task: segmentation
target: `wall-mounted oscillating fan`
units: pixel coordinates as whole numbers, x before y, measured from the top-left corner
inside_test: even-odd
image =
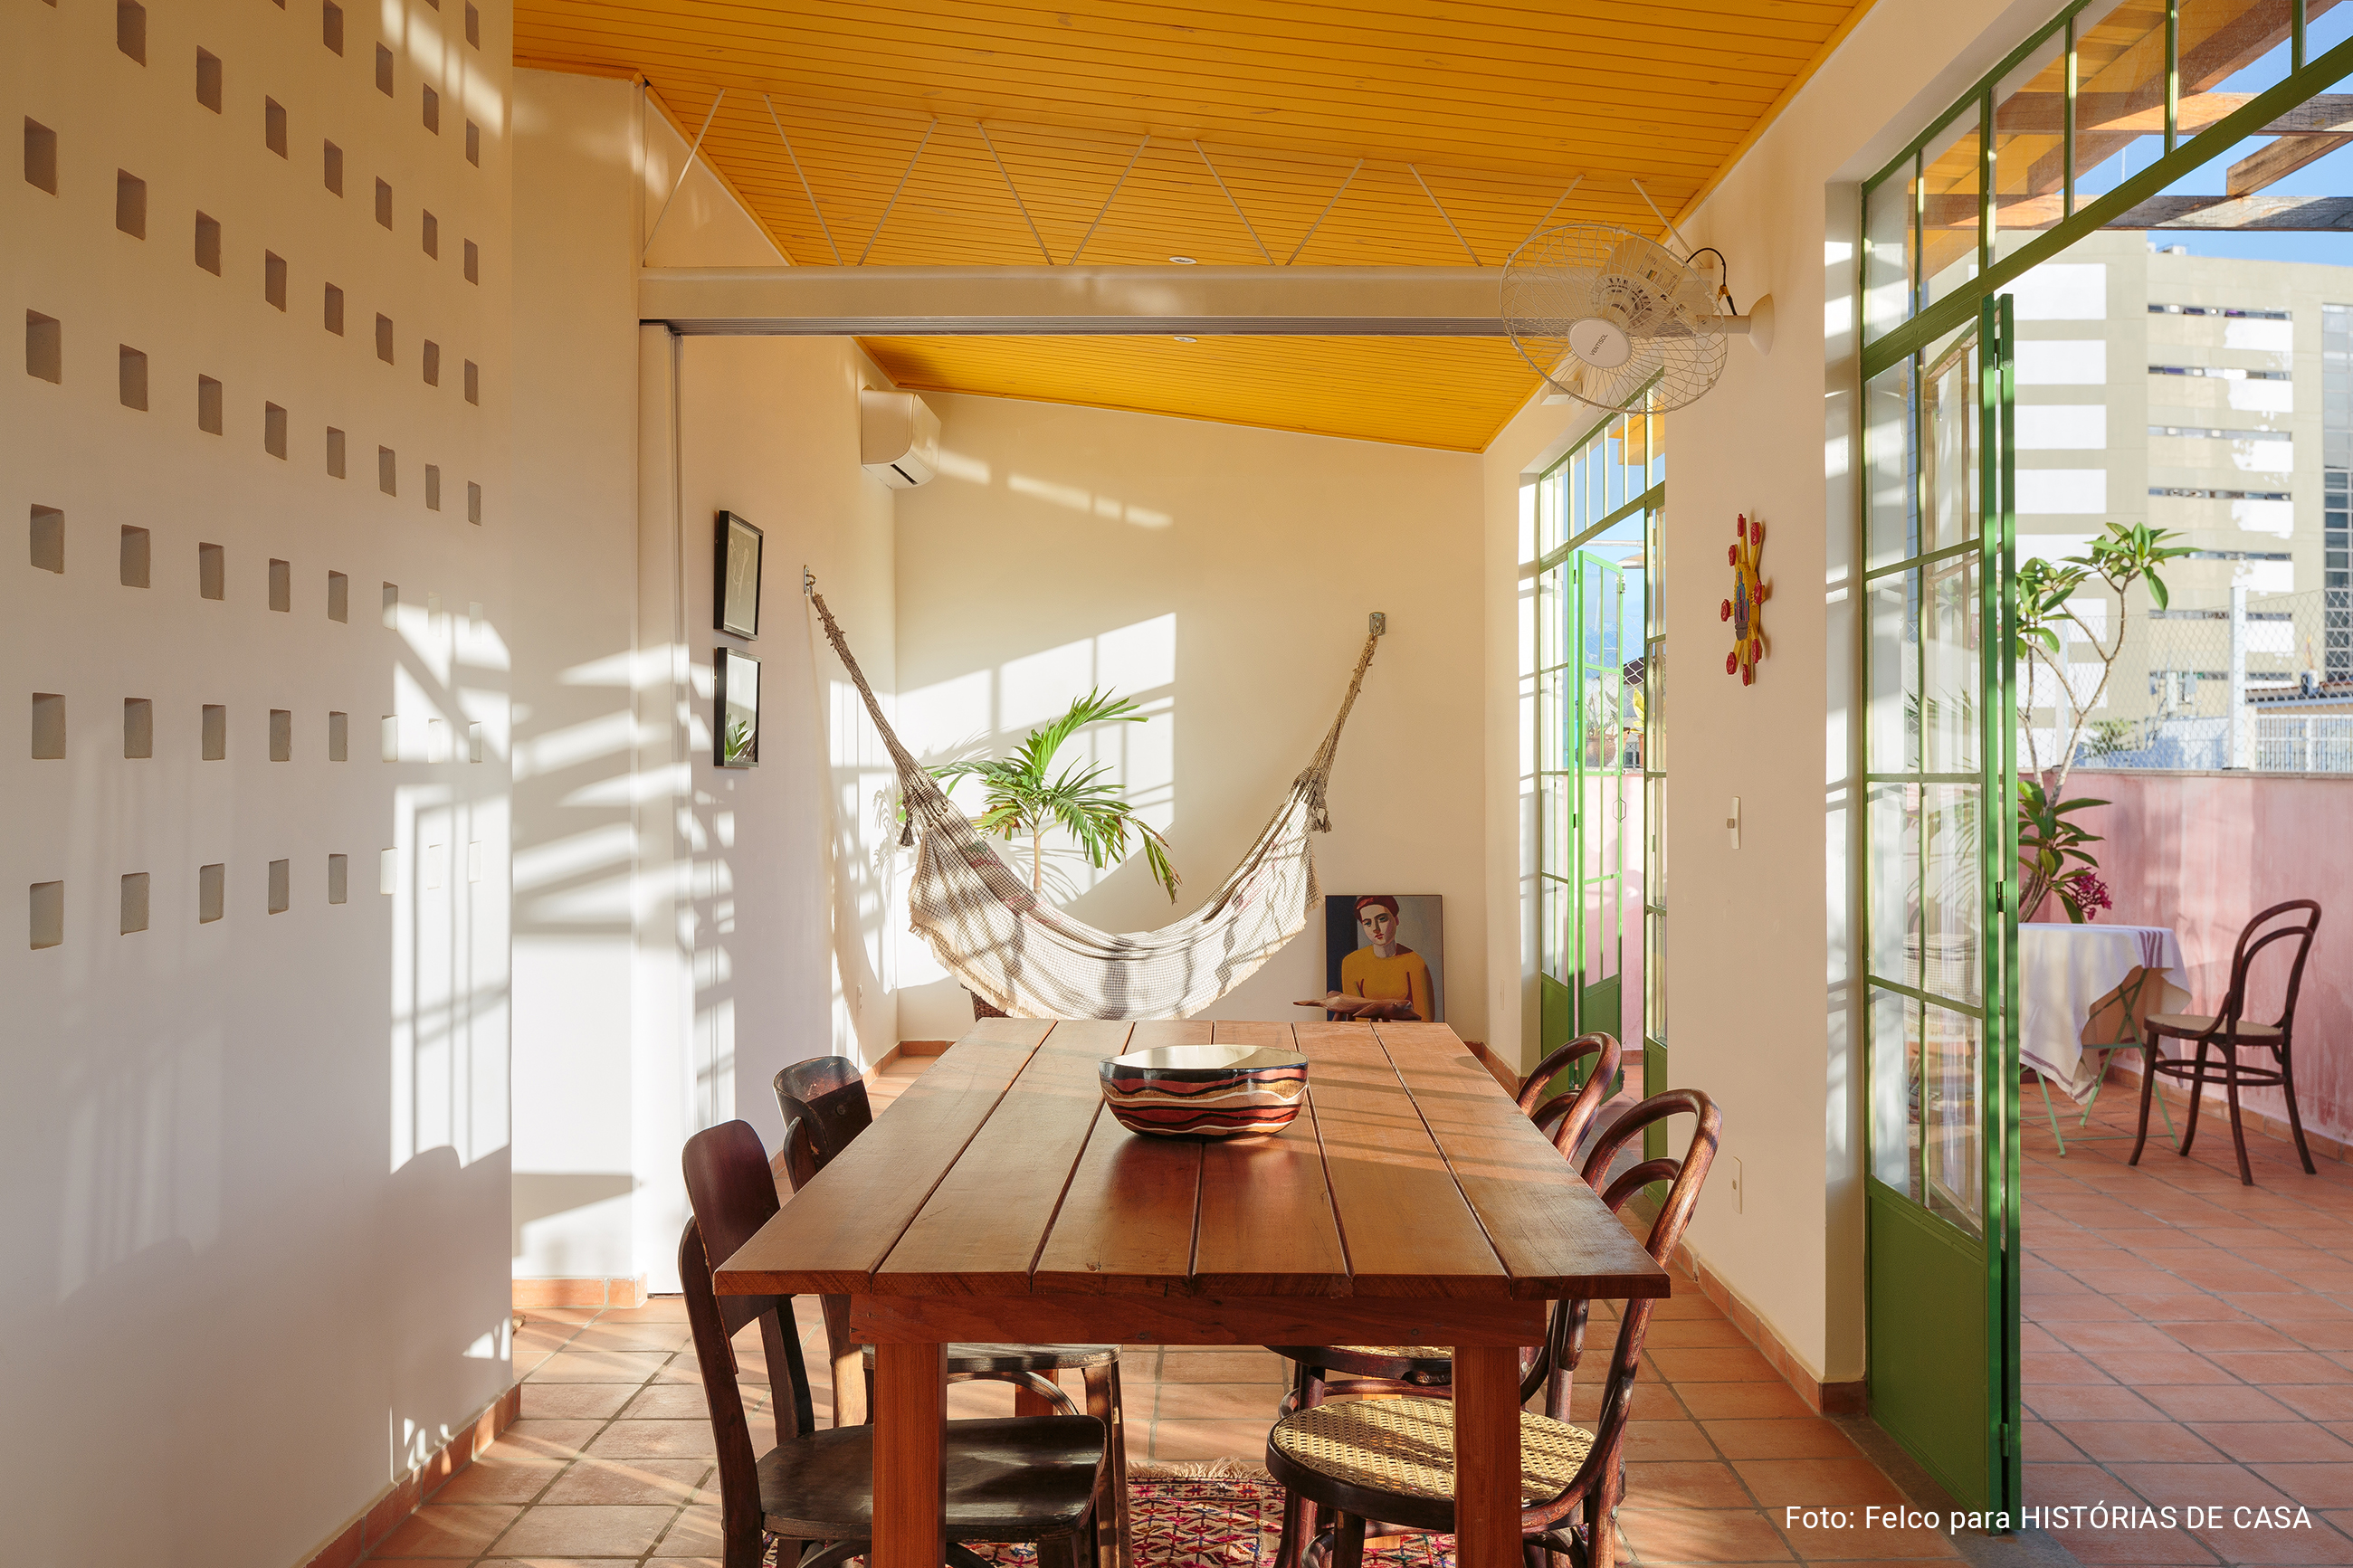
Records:
[[[1614,225],[1568,224],[1535,234],[1512,255],[1504,268],[1501,300],[1507,330],[1517,351],[1556,391],[1601,409],[1619,410],[1636,406],[1648,388],[1652,411],[1683,408],[1708,391],[1724,370],[1727,334],[1746,332],[1748,321],[1724,311],[1720,255],[1708,249],[1686,260],[1661,243]]]

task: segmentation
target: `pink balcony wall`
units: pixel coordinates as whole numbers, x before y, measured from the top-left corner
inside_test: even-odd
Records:
[[[2207,1012],[2221,1005],[2236,937],[2253,914],[2284,899],[2313,898],[2324,906],[2304,980],[2295,1024],[2298,1106],[2307,1132],[2353,1144],[2353,779],[2306,774],[2232,774],[2076,771],[2063,793],[2112,803],[2084,811],[2080,820],[2106,841],[2092,847],[2116,904],[2103,922],[2173,926],[2190,970],[2191,1010]],[[2277,1016],[2284,964],[2267,975],[2260,963],[2248,1013],[2267,1021]],[[2277,1089],[2244,1092],[2242,1104],[2284,1121],[2285,1101]],[[2227,1139],[2227,1123],[2207,1123],[2201,1116],[2200,1140],[2210,1129]]]

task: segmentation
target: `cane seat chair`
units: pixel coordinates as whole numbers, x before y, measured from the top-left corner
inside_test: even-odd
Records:
[[[1292,1389],[1280,1409],[1311,1408],[1326,1396],[1426,1392],[1443,1398],[1451,1392],[1451,1347],[1352,1345],[1322,1347],[1269,1346],[1295,1363]],[[1524,1079],[1516,1097],[1518,1105],[1564,1155],[1572,1157],[1617,1082],[1621,1060],[1620,1042],[1607,1033],[1594,1031],[1550,1052]],[[1545,1091],[1563,1074],[1582,1068],[1583,1075],[1573,1089],[1548,1096]],[[1539,1351],[1524,1370],[1532,1379],[1530,1394],[1547,1373]]]
[[[704,1131],[688,1141],[682,1160],[692,1216],[682,1236],[679,1259],[684,1299],[717,1449],[723,1568],[759,1568],[776,1542],[776,1561],[807,1568],[833,1568],[870,1550],[873,1514],[873,1428],[863,1426],[818,1430],[788,1296],[719,1296],[714,1289],[713,1262],[732,1256],[780,1206],[771,1169],[755,1131],[740,1120]],[[946,1556],[955,1568],[984,1568],[966,1542],[1036,1543],[1040,1568],[1096,1568],[1102,1562],[1096,1521],[1107,1478],[1105,1423],[1083,1415],[946,1422],[944,1447]],[[755,1321],[760,1327],[775,1419],[776,1446],[765,1455],[756,1453],[742,1396],[733,1335]]]
[[[1410,1532],[1454,1532],[1454,1405],[1448,1398],[1406,1397],[1332,1400],[1282,1415],[1270,1433],[1265,1459],[1268,1471],[1287,1491],[1287,1523],[1311,1504],[1332,1521],[1320,1531],[1312,1552],[1328,1555],[1329,1568],[1361,1568],[1368,1520]],[[1582,1427],[1565,1419],[1571,1390],[1562,1352],[1574,1315],[1566,1300],[1555,1308],[1548,1336],[1553,1356],[1546,1415],[1522,1412],[1522,1531],[1531,1563],[1542,1552],[1561,1552],[1579,1568],[1608,1568],[1616,1557],[1614,1514],[1624,1492],[1623,1457],[1630,1400],[1653,1302],[1638,1300],[1626,1302],[1594,1425]],[[1654,1096],[1630,1110],[1599,1136],[1583,1169],[1613,1212],[1653,1182],[1672,1183],[1646,1241],[1647,1250],[1664,1267],[1681,1240],[1717,1146],[1721,1116],[1706,1095],[1679,1089]],[[1646,1127],[1679,1114],[1692,1114],[1697,1124],[1683,1159],[1644,1159],[1610,1180],[1608,1171],[1619,1153]]]
[[[2255,915],[2242,930],[2234,949],[2228,990],[2217,1015],[2155,1014],[2145,1019],[2146,1052],[2137,1137],[2129,1163],[2137,1164],[2147,1138],[2150,1104],[2159,1075],[2189,1085],[2189,1100],[2177,1152],[2186,1156],[2195,1142],[2203,1089],[2211,1074],[2224,1089],[2242,1184],[2253,1185],[2241,1117],[2240,1089],[2277,1086],[2283,1089],[2293,1139],[2305,1173],[2316,1173],[2300,1120],[2293,1072],[2293,1025],[2303,973],[2321,914],[2321,905],[2311,900],[2292,900],[2273,906]],[[2287,964],[2282,1010],[2276,1021],[2265,1023],[2245,1017],[2249,982],[2258,957],[2275,943],[2286,943],[2274,956]],[[2195,1056],[2163,1057],[2160,1043],[2167,1038],[2195,1045]],[[2242,1061],[2241,1048],[2270,1052],[2272,1062]],[[2210,1068],[2209,1049],[2218,1054]]]
[[[1080,1373],[1086,1402],[1085,1413],[1103,1422],[1111,1435],[1107,1489],[1112,1504],[1101,1521],[1125,1563],[1132,1553],[1126,1479],[1125,1436],[1118,1350],[1115,1345],[1039,1345],[953,1342],[945,1347],[948,1382],[1006,1382],[1016,1388],[1016,1415],[1080,1412],[1055,1375],[1067,1370]],[[772,1081],[786,1127],[782,1163],[789,1189],[796,1193],[872,1123],[872,1112],[864,1080],[851,1058],[828,1055],[788,1065]],[[873,1346],[858,1344],[849,1338],[848,1296],[820,1297],[832,1374],[834,1424],[840,1425],[849,1384],[854,1378],[867,1392],[863,1411],[872,1411]]]

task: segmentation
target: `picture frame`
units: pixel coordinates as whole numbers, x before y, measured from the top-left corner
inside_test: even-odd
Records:
[[[759,528],[731,511],[720,510],[716,519],[714,607],[715,629],[750,640],[756,639],[759,623],[764,535]]]
[[[1445,1016],[1442,894],[1324,894],[1326,992],[1409,1000],[1420,1022],[1441,1022]],[[1376,926],[1373,916],[1386,916]]]
[[[759,661],[737,649],[723,646],[713,650],[714,686],[713,734],[715,765],[737,770],[759,765]]]

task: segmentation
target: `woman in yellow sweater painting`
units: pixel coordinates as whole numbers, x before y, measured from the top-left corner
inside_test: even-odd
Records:
[[[1323,1006],[1330,1017],[1437,1022],[1439,1010],[1430,967],[1425,957],[1399,941],[1399,901],[1394,895],[1367,895],[1355,900],[1355,915],[1365,942],[1339,958],[1338,989],[1319,1001],[1301,1005]]]

